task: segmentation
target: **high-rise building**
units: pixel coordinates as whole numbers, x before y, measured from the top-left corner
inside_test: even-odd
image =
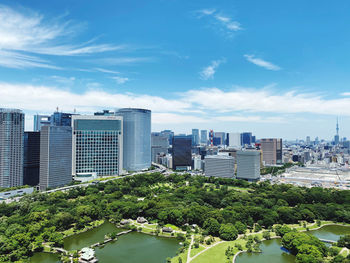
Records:
[[[205,175],[209,177],[213,176],[214,177],[234,177],[235,162],[234,157],[229,156],[225,155],[209,155],[205,157],[204,161],[204,165]]]
[[[227,136],[228,137],[227,140],[227,144],[229,147],[240,148],[241,146],[241,137],[240,133],[228,133]]]
[[[306,145],[309,145],[307,146],[311,145],[311,140],[310,136],[307,136],[306,139]]]
[[[51,123],[51,116],[47,115],[40,115],[36,114],[38,115],[34,115],[34,131],[36,132],[40,131],[42,126],[46,125],[50,125]]]
[[[242,146],[248,145],[248,146],[252,144],[252,133],[250,132],[244,132],[242,133],[241,134],[241,142]]]
[[[266,139],[262,139],[260,140],[262,153],[263,155],[263,161],[265,165],[270,165],[281,164],[282,162],[282,139],[270,138]]]
[[[199,130],[197,129],[192,129],[192,146],[196,146],[199,145],[200,139],[199,134]]]
[[[214,135],[213,141],[214,139],[214,145],[225,145],[225,141],[226,133],[224,132],[215,132]]]
[[[39,184],[40,164],[40,132],[39,131],[35,132],[24,132],[24,152],[23,175],[23,184],[26,185],[35,186]]]
[[[40,134],[40,165],[39,186],[41,190],[63,186],[71,182],[72,180],[72,128],[67,126],[42,126]]]
[[[252,180],[256,180],[260,178],[260,151],[252,150],[247,150],[245,151],[237,151],[236,155],[237,161],[237,178],[240,179]]]
[[[191,136],[178,135],[173,137],[173,149],[172,153],[173,167],[174,170],[189,170],[192,164],[192,156],[191,152],[192,140]]]
[[[0,108],[0,187],[10,187],[21,186],[23,183],[23,146],[24,124],[24,114],[21,110],[15,109],[8,109]]]
[[[136,171],[149,168],[151,165],[151,111],[146,109],[125,108],[123,109],[119,109],[115,114],[123,117],[123,169],[130,171]]]
[[[75,114],[59,112],[57,110],[56,113],[55,111],[51,117],[51,125],[56,126],[67,126],[71,127],[71,120],[73,115],[75,115]]]
[[[162,155],[166,155],[168,152],[169,145],[168,136],[164,134],[157,132],[153,132],[151,135],[152,158],[152,162],[157,162],[157,155],[164,154]]]
[[[87,174],[95,173],[99,176],[106,176],[119,175],[122,171],[123,147],[123,120],[121,116],[91,116],[75,115],[72,119],[73,142],[72,147],[72,175],[77,176]]]
[[[172,145],[173,138],[174,136],[174,132],[170,130],[164,130],[160,132],[162,133],[160,134],[166,135],[168,137],[169,145]]]
[[[201,134],[200,143],[206,145],[207,145],[208,141],[208,134],[207,130],[201,130],[200,132]]]

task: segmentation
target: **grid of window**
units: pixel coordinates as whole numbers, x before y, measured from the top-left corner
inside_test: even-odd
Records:
[[[118,174],[119,168],[119,160],[118,156],[119,150],[119,141],[120,131],[93,131],[75,131],[76,143],[76,173],[83,173],[96,172],[100,176],[110,175],[114,175]]]

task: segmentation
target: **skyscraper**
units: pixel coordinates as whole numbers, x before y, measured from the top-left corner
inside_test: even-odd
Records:
[[[67,126],[71,127],[71,120],[73,115],[75,115],[76,114],[69,113],[65,113],[56,111],[56,113],[55,111],[51,117],[51,125],[58,126]]]
[[[42,126],[40,134],[40,166],[39,185],[41,190],[44,190],[48,188],[53,188],[66,185],[72,181],[72,128],[67,126]]]
[[[174,132],[170,130],[164,130],[160,132],[162,133],[160,134],[166,135],[168,137],[169,145],[172,145],[173,138],[174,136]]]
[[[173,153],[172,151],[173,169],[176,170],[186,170],[190,168],[192,164],[192,157],[191,150],[192,140],[191,136],[182,135],[178,135],[173,137]]]
[[[252,143],[252,133],[250,132],[244,132],[242,133],[241,134],[241,142],[242,146],[249,145],[253,144]]]
[[[201,130],[201,132],[200,130],[201,134],[200,143],[206,145],[207,145],[208,139],[208,134],[207,130]]]
[[[306,139],[306,145],[310,146],[309,145],[311,144],[311,140],[310,136],[307,136]]]
[[[224,145],[225,143],[225,139],[226,133],[224,132],[214,132],[214,136],[213,141],[214,139],[214,145]]]
[[[24,152],[23,175],[23,184],[28,185],[35,186],[39,184],[40,161],[40,132],[39,131],[35,132],[24,132]]]
[[[40,131],[42,126],[46,125],[50,125],[51,123],[51,116],[47,115],[40,115],[36,114],[38,115],[34,115],[34,131],[36,132]]]
[[[282,162],[282,139],[270,138],[266,139],[262,139],[260,140],[262,153],[263,155],[263,161],[265,165],[270,165],[281,164]]]
[[[123,169],[126,169],[128,171],[136,171],[149,168],[151,165],[151,111],[146,109],[125,108],[119,110],[115,114],[123,117]]]
[[[240,179],[252,180],[256,180],[260,178],[260,151],[252,150],[247,150],[245,151],[237,151],[236,155],[237,161],[237,178]]]
[[[200,139],[199,134],[199,130],[197,129],[192,129],[192,145],[195,146],[199,145]]]
[[[151,136],[152,154],[152,162],[156,162],[156,159],[157,155],[162,153],[167,154],[168,152],[169,144],[168,140],[168,136],[164,134],[157,132],[153,132]]]
[[[23,146],[24,124],[24,114],[21,110],[15,109],[8,109],[0,108],[0,187],[12,187],[19,186],[23,184]]]
[[[240,133],[229,133],[227,134],[228,139],[228,143],[227,143],[229,147],[240,148],[241,146],[241,137]]]
[[[95,173],[99,176],[106,176],[119,175],[122,171],[123,145],[123,120],[121,116],[90,116],[76,115],[72,117],[73,142],[72,149],[72,169],[73,167],[72,173],[74,176],[81,175],[88,173]]]

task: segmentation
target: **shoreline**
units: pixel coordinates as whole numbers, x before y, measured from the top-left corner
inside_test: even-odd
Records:
[[[346,225],[339,223],[329,223],[322,225],[319,227],[313,229],[307,230],[296,230],[299,232],[309,232],[319,230],[324,227],[329,226],[335,226],[350,227],[350,225],[348,224],[344,224]],[[233,258],[232,263],[236,263],[236,259],[239,255],[243,253],[247,253],[247,250],[243,250],[236,253]],[[271,237],[270,240],[275,239],[281,239],[281,237],[279,236],[273,236],[275,237]],[[266,239],[262,239],[261,241],[267,241]],[[255,252],[250,252],[253,253],[257,253]]]

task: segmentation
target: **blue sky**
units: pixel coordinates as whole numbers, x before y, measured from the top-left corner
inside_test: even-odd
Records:
[[[345,0],[333,1],[273,1],[248,0],[206,1],[173,0],[107,1],[77,0],[25,1],[3,0],[0,6],[0,107],[22,108],[26,114],[26,129],[32,129],[32,116],[36,113],[52,113],[56,107],[63,111],[86,114],[106,108],[111,109],[126,107],[144,107],[152,110],[152,129],[156,131],[168,128],[180,133],[187,132],[194,128],[231,132],[251,131],[259,137],[281,137],[287,139],[303,138],[307,136],[331,139],[335,132],[335,118],[339,115],[341,136],[350,137],[350,91],[349,87],[350,79],[350,35],[348,30],[350,25],[350,2]]]

